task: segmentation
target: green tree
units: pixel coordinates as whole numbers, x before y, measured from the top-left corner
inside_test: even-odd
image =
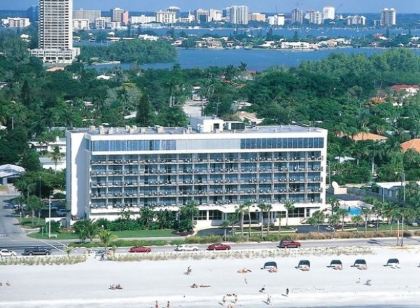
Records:
[[[61,152],[59,146],[54,146],[53,151],[48,154],[51,159],[54,163],[54,172],[57,173],[57,166],[59,162],[61,162],[65,155],[62,153]]]
[[[348,215],[348,211],[347,210],[342,208],[338,208],[336,211],[336,213],[341,219],[341,223],[342,231],[344,231],[345,219],[347,216]]]
[[[151,107],[150,102],[147,96],[148,95],[143,94],[141,98],[137,107],[137,111],[136,122],[139,126],[143,127],[147,127],[151,125],[152,121],[151,116],[152,118]]]
[[[319,211],[315,211],[312,215],[307,221],[310,224],[317,227],[318,233],[320,229],[320,225],[324,222],[325,218],[325,214],[321,211],[317,210]]]
[[[286,209],[286,227],[288,227],[288,225],[289,213],[295,209],[294,202],[288,199],[284,204],[284,206]]]
[[[35,213],[36,212],[38,212],[38,219],[39,221],[40,212],[43,207],[43,203],[41,199],[39,197],[32,195],[26,199],[26,203],[27,207],[31,212],[32,221],[32,225],[34,225]]]
[[[357,231],[359,231],[359,225],[364,221],[362,216],[361,215],[357,215],[352,217],[352,222],[357,225],[356,226]]]
[[[111,231],[102,229],[102,230],[99,231],[98,236],[102,245],[104,246],[106,251],[107,251],[108,247],[110,247],[111,244],[115,238]]]
[[[190,232],[194,230],[195,222],[194,218],[199,214],[199,211],[196,203],[191,201],[192,202],[189,202],[185,205],[180,208],[179,221],[179,231],[186,231]]]

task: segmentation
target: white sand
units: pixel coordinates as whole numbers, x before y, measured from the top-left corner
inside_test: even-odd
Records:
[[[266,307],[267,293],[271,296],[271,307],[315,307],[384,305],[411,305],[419,308],[420,297],[420,247],[411,247],[406,249],[388,248],[375,248],[374,255],[358,256],[305,256],[301,258],[311,260],[311,270],[305,273],[295,269],[300,257],[274,258],[279,267],[278,273],[270,273],[260,269],[265,261],[270,261],[270,258],[263,259],[195,260],[182,261],[102,262],[91,259],[83,264],[64,266],[0,266],[0,282],[4,283],[0,290],[0,307],[154,307],[157,299],[161,308],[166,306],[167,300],[171,302],[170,307],[228,307],[221,303],[223,296],[228,293],[238,294],[238,303],[233,307]],[[369,270],[362,271],[349,267],[358,257],[366,258]],[[344,268],[341,272],[326,267],[334,257],[343,260]],[[390,257],[400,259],[401,269],[388,268],[383,266]],[[108,285],[119,283],[123,286],[124,290],[108,290]],[[193,283],[212,286],[209,288],[189,288]],[[253,271],[247,274],[238,274],[237,270],[245,267]],[[183,273],[189,265],[193,272],[188,276]],[[288,287],[290,292],[288,297],[282,295]],[[266,295],[258,292],[265,285]],[[371,280],[371,286],[364,285],[367,280]],[[6,281],[11,283],[10,287],[3,286]]]

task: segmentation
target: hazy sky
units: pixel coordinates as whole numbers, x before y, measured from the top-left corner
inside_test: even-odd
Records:
[[[95,8],[106,10],[112,7],[121,7],[125,9],[138,11],[155,10],[165,8],[171,5],[179,6],[184,11],[200,7],[205,8],[223,8],[232,4],[245,4],[249,6],[252,11],[281,12],[288,12],[298,4],[303,9],[320,9],[325,5],[333,5],[337,8],[339,12],[378,12],[385,7],[395,7],[399,13],[420,13],[420,0],[235,0],[211,0],[209,1],[199,0],[106,0],[74,0],[74,8],[84,8],[88,9]],[[0,9],[24,9],[37,3],[37,0],[19,0],[15,1],[5,0],[0,0]]]

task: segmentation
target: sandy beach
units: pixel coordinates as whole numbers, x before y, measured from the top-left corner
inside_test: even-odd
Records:
[[[91,257],[87,262],[74,265],[48,266],[0,266],[0,281],[3,285],[0,289],[0,307],[152,307],[156,307],[156,300],[160,307],[175,307],[236,307],[365,307],[373,304],[379,307],[419,307],[420,297],[420,248],[413,246],[404,248],[373,248],[371,254],[361,255],[322,256],[312,255],[282,257],[246,259],[214,259],[125,262],[99,261]],[[369,268],[365,271],[350,267],[356,258],[365,258]],[[311,270],[304,272],[295,268],[301,258],[311,260]],[[265,261],[277,261],[278,271],[273,273],[261,269]],[[327,267],[332,259],[340,259],[343,263],[343,270],[335,270]],[[400,268],[383,267],[388,258],[399,258]],[[123,290],[108,290],[110,284],[121,284]],[[248,274],[237,272],[244,268],[251,270]],[[191,275],[183,274],[190,265]],[[190,288],[195,283],[199,288]],[[286,288],[291,292],[286,297]],[[11,286],[5,286],[6,280]],[[265,292],[259,292],[263,287]]]

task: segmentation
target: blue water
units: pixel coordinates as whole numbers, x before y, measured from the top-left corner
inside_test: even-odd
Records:
[[[273,28],[273,34],[288,38],[292,38],[297,31],[299,37],[318,37],[323,36],[334,37],[361,38],[378,33],[385,33],[386,29],[368,28],[365,27],[361,28],[337,28],[322,27],[318,28]],[[197,29],[175,29],[175,33],[185,32],[188,35],[197,36],[208,35],[229,36],[236,33],[254,35],[266,35],[270,28],[268,26],[263,28],[241,28],[237,29],[233,28],[217,28],[213,29],[209,28]],[[144,27],[142,31],[152,31],[159,35],[165,35],[171,28],[150,28]],[[405,34],[409,31],[405,29],[400,29],[390,29],[390,34]],[[412,35],[420,35],[420,29],[412,29],[411,31]]]
[[[338,49],[325,49],[317,51],[302,51],[280,50],[269,50],[257,49],[247,50],[243,49],[233,50],[227,50],[223,49],[219,50],[209,49],[178,49],[177,61],[174,63],[158,63],[142,65],[142,68],[161,69],[171,69],[176,62],[183,68],[207,68],[213,66],[224,67],[230,65],[239,66],[242,62],[247,64],[248,70],[262,71],[274,66],[289,67],[295,67],[304,61],[311,61],[323,59],[334,53],[353,54],[363,54],[369,56],[383,52],[387,49],[379,48],[340,48]],[[105,64],[94,66],[99,70],[105,70],[116,66]],[[121,64],[122,69],[128,69],[132,66],[129,64]],[[413,49],[413,51],[420,55],[420,49]]]
[[[362,214],[362,212],[361,208],[357,207],[350,207],[348,211],[349,215],[354,216],[358,216]]]

